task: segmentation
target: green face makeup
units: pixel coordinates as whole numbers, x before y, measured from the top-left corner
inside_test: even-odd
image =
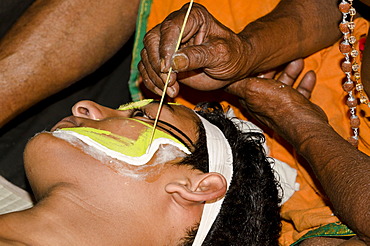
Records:
[[[153,126],[144,122],[134,119],[126,119],[134,121],[145,126],[143,130],[139,134],[138,139],[132,139],[112,133],[108,131],[95,129],[96,128],[83,127],[69,128],[65,128],[52,132],[55,136],[66,139],[71,135],[82,141],[86,144],[106,153],[107,155],[132,165],[143,165],[150,161],[154,154],[162,144],[169,144],[175,146],[185,153],[190,154],[190,152],[187,147],[175,138],[168,134],[159,130],[156,130],[152,144],[149,149],[149,138],[152,132]]]
[[[128,103],[120,106],[117,110],[123,111],[133,109],[140,108],[145,106],[149,104],[155,100],[151,99],[145,99],[147,100],[143,100],[135,102]]]
[[[72,131],[85,136],[89,138],[99,144],[109,149],[128,156],[134,157],[138,157],[144,155],[147,151],[149,143],[148,137],[149,138],[153,128],[153,126],[144,122],[134,119],[130,119],[146,126],[147,128],[141,132],[136,140],[135,140],[115,134],[108,131],[91,128],[87,127],[65,128],[60,130],[67,131]],[[154,139],[164,138],[172,141],[185,147],[182,143],[175,138],[168,134],[159,130],[155,132]]]
[[[125,104],[121,105],[117,110],[123,111],[128,110],[140,108],[148,105],[154,101],[154,99],[146,99],[144,100],[138,101]],[[182,104],[174,103],[169,103],[167,104],[174,105],[180,105]]]

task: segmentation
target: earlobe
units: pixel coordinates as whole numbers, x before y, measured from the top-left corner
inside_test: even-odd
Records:
[[[174,198],[178,203],[191,202],[195,203],[204,202],[209,202],[218,200],[224,197],[226,193],[227,188],[227,184],[226,180],[222,174],[216,173],[208,173],[196,176],[195,176],[190,179],[186,182],[173,182],[166,185],[166,192],[172,194]]]

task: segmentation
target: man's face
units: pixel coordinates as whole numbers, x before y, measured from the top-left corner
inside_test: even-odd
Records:
[[[144,133],[153,132],[153,126],[159,105],[157,101],[148,100],[121,106],[118,110],[115,110],[104,107],[88,101],[83,101],[75,105],[72,110],[74,115],[64,119],[53,127],[52,131],[62,128],[88,127],[100,130],[104,130],[131,140],[136,140]],[[200,120],[195,116],[194,112],[183,106],[175,104],[164,104],[157,124],[156,131],[162,138],[177,138],[178,141],[190,149],[196,140],[196,122]],[[151,138],[143,145],[149,145]]]
[[[200,218],[200,214],[189,216],[179,224],[179,220],[175,218],[169,218],[164,216],[169,209],[168,201],[169,197],[164,190],[165,185],[175,177],[180,177],[195,173],[201,172],[186,166],[178,166],[167,163],[159,163],[155,165],[145,164],[140,168],[140,172],[145,174],[145,179],[129,176],[105,164],[100,160],[84,150],[81,146],[74,146],[69,142],[55,137],[49,133],[41,133],[29,142],[25,152],[25,165],[28,177],[35,193],[38,198],[46,197],[59,187],[69,187],[68,192],[73,193],[91,207],[98,208],[108,211],[119,212],[119,216],[115,215],[114,219],[123,218],[118,224],[130,232],[131,237],[135,240],[135,234],[141,226],[148,231],[149,235],[158,234],[165,223],[176,225],[171,227],[174,232],[180,228],[184,229],[194,224]],[[62,128],[76,128],[87,127],[110,132],[131,140],[136,141],[148,128],[151,132],[159,104],[155,101],[138,108],[121,108],[121,110],[115,110],[101,106],[89,101],[83,101],[76,104],[72,109],[73,115],[62,120],[53,127],[52,131]],[[164,105],[160,114],[157,130],[173,136],[192,150],[194,144],[197,140],[197,127],[199,120],[195,113],[185,107],[178,105]],[[129,169],[133,166],[125,164],[118,168]],[[180,230],[178,235],[183,235],[184,231]],[[165,153],[168,146],[163,149]],[[138,238],[143,236],[142,232]],[[179,158],[173,161],[178,162]]]
[[[197,120],[193,112],[182,106],[172,104],[168,105],[164,105],[163,111],[154,131],[154,117],[157,113],[158,103],[151,101],[142,101],[122,106],[117,110],[108,109],[89,102],[82,102],[74,107],[73,111],[75,116],[65,118],[53,128],[53,134],[74,144],[78,145],[88,153],[97,158],[99,155],[101,160],[106,159],[104,156],[110,157],[111,162],[117,163],[117,160],[135,166],[142,166],[150,161],[153,165],[153,155],[156,154],[156,159],[160,158],[160,162],[172,160],[176,158],[176,153],[182,152],[178,157],[184,157],[186,152],[189,155],[195,141],[196,126],[193,122]],[[90,109],[81,106],[80,104],[86,104]],[[172,151],[163,151],[163,149],[171,149],[172,146]],[[82,115],[83,119],[74,117]],[[54,131],[54,130],[62,128],[62,130]],[[83,142],[78,144],[79,140]]]

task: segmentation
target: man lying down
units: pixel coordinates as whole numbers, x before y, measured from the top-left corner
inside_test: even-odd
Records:
[[[51,131],[39,134],[29,141],[25,151],[25,169],[37,202],[32,208],[18,212],[8,213],[0,216],[0,245],[277,245],[280,227],[279,204],[281,200],[279,193],[280,186],[272,167],[285,163],[275,163],[266,157],[263,145],[264,136],[250,124],[227,116],[220,105],[208,103],[197,105],[196,112],[178,104],[164,104],[151,146],[150,141],[155,116],[159,105],[157,101],[145,100],[121,106],[118,110],[103,107],[90,101],[81,101],[72,108],[73,115],[57,123]]]

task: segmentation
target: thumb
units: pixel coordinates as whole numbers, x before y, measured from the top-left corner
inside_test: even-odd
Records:
[[[196,45],[185,47],[178,51],[173,55],[172,62],[172,68],[177,72],[182,72],[189,71],[201,68],[205,68],[214,67],[218,65],[220,60],[221,60],[215,48],[210,44],[199,44],[201,45]]]

